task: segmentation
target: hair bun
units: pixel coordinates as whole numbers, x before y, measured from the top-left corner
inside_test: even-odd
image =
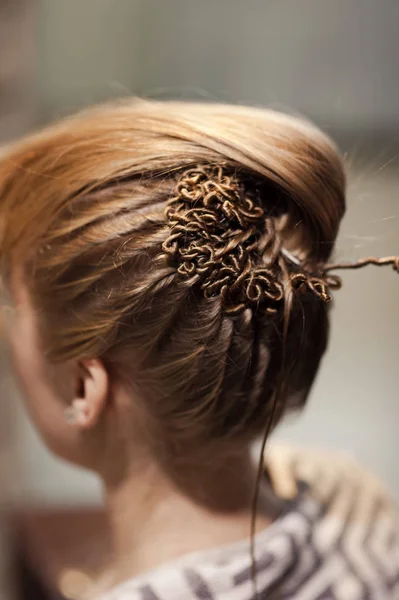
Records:
[[[166,216],[170,226],[170,233],[162,248],[174,261],[178,272],[185,277],[198,279],[206,297],[222,296],[227,312],[234,313],[253,303],[264,304],[267,311],[275,311],[276,305],[283,297],[282,285],[278,280],[278,273],[275,267],[279,246],[273,221],[267,218],[264,211],[244,188],[236,176],[219,165],[198,167],[185,171],[176,186],[174,195],[167,203]],[[265,263],[266,254],[270,258]]]
[[[250,186],[255,180],[259,188],[258,205],[263,207],[267,215],[285,213],[284,246],[303,260],[309,260],[316,264],[326,263],[331,255],[345,208],[345,175],[340,154],[333,142],[316,127],[302,119],[269,110],[235,106],[173,103],[166,104],[151,105],[154,118],[144,124],[159,136],[156,165],[160,172],[175,174],[185,168],[194,168],[198,165],[223,165],[224,171],[229,168],[229,175],[245,174]]]
[[[173,262],[179,274],[186,279],[199,281],[205,296],[209,298],[220,296],[226,312],[232,314],[240,312],[246,308],[256,306],[258,310],[268,313],[275,313],[284,299],[284,277],[288,274],[292,290],[309,290],[328,303],[330,299],[326,283],[322,277],[300,270],[298,265],[282,247],[282,239],[276,229],[275,219],[266,215],[254,190],[248,189],[232,170],[222,165],[204,165],[186,170],[178,181],[173,195],[167,203],[166,216],[171,231],[163,244],[163,250]]]

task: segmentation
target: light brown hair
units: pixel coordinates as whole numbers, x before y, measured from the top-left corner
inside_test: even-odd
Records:
[[[333,143],[309,122],[267,110],[223,105],[133,100],[87,110],[21,142],[8,152],[0,163],[1,260],[5,278],[16,264],[23,264],[25,278],[40,320],[43,348],[50,361],[74,357],[100,357],[126,381],[134,381],[167,449],[174,456],[208,443],[248,442],[264,430],[272,411],[272,399],[282,370],[285,386],[273,424],[291,407],[303,405],[327,344],[329,285],[337,284],[322,271],[333,249],[345,205],[345,179],[341,160]]]

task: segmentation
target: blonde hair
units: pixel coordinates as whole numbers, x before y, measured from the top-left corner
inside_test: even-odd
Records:
[[[341,160],[333,143],[314,126],[296,118],[268,110],[225,105],[132,100],[87,110],[17,144],[3,158],[0,164],[0,210],[2,227],[0,245],[3,272],[6,278],[17,264],[23,264],[26,282],[40,319],[41,341],[49,360],[94,356],[103,358],[123,378],[134,382],[170,446],[228,440],[247,442],[263,430],[271,412],[271,401],[282,366],[287,383],[284,395],[279,401],[278,418],[291,406],[302,405],[313,380],[326,345],[328,328],[327,284],[320,274],[332,251],[345,206],[345,179]],[[218,240],[229,238],[229,214],[238,219],[239,239],[223,248],[230,261],[220,263],[218,285],[206,294],[215,259],[212,235],[207,233],[208,270],[198,269],[198,257],[182,269],[185,240],[198,249],[191,220],[196,217],[195,234],[202,236],[210,220],[219,228],[218,209],[227,210],[223,194],[228,194],[228,212],[223,213],[225,227]],[[227,303],[223,281],[229,267],[231,278],[245,281],[245,292]],[[259,215],[249,234],[234,207],[235,199]],[[213,193],[212,214],[199,224],[196,202],[204,200],[205,189]],[[198,171],[207,176],[202,188],[188,189]],[[241,262],[230,256],[245,256],[246,279],[240,276]],[[290,310],[289,325],[283,336],[284,311]],[[282,292],[269,299],[270,281]]]

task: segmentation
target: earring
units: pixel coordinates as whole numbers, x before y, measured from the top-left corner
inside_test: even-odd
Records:
[[[77,416],[77,413],[75,407],[71,406],[71,407],[66,408],[64,412],[64,417],[67,423],[73,424],[76,420]]]

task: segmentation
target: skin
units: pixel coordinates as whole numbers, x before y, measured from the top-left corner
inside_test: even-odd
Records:
[[[36,314],[21,276],[16,275],[12,283],[12,308],[7,317],[7,335],[16,376],[32,419],[46,445],[57,455],[73,463],[95,471],[102,479],[114,543],[114,561],[106,578],[108,587],[188,553],[230,543],[247,538],[250,530],[251,504],[256,473],[247,449],[240,448],[215,462],[212,458],[181,475],[182,485],[177,486],[157,460],[145,438],[145,420],[139,399],[112,377],[100,359],[72,360],[56,365],[47,362],[41,345]],[[258,531],[268,526],[272,519],[267,489],[261,491],[260,512],[257,522]],[[72,410],[74,419],[65,418]]]

